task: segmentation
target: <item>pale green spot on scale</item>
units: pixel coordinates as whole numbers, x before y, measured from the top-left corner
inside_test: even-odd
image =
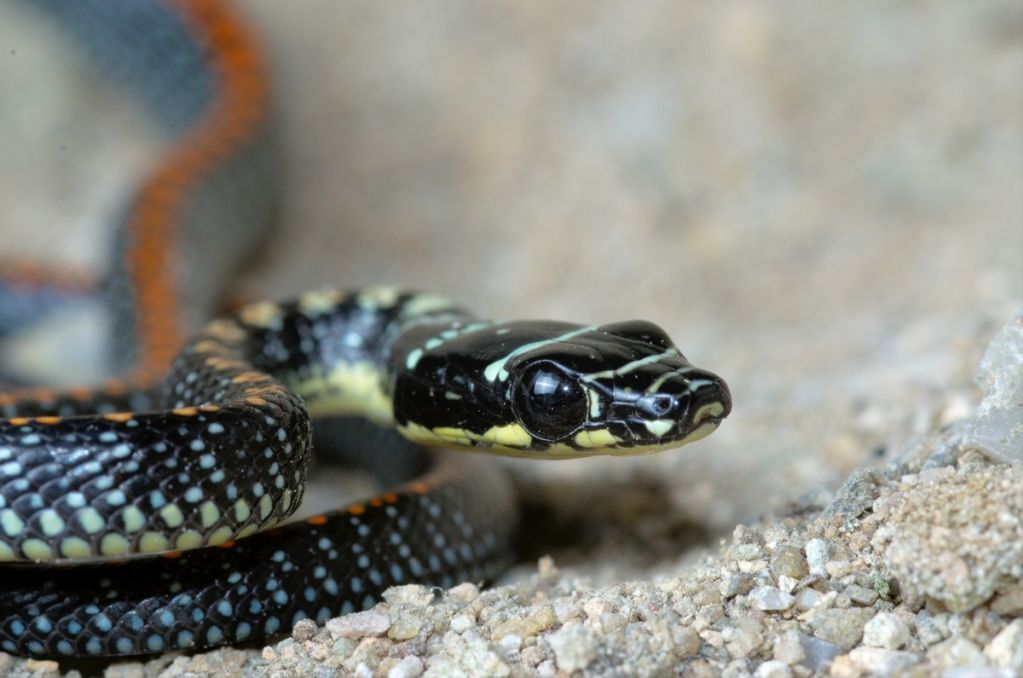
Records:
[[[411,317],[455,309],[455,305],[450,299],[436,294],[423,292],[416,294],[405,303],[403,309],[403,313]]]
[[[304,315],[311,316],[319,315],[329,312],[340,303],[344,299],[344,295],[335,289],[325,288],[325,289],[310,291],[302,294],[299,300],[299,308]]]
[[[282,513],[286,514],[291,507],[293,499],[293,494],[291,490],[285,487],[282,494],[281,505],[281,509]]]
[[[38,561],[47,561],[53,559],[53,553],[49,544],[41,539],[33,538],[24,540],[21,545],[22,552],[29,560]]]
[[[424,353],[423,349],[417,348],[409,352],[406,361],[406,368],[410,370],[414,369],[418,363]]]
[[[106,556],[119,556],[127,554],[130,550],[130,544],[128,540],[120,534],[112,533],[108,533],[101,538],[100,545],[100,552]]]
[[[138,544],[139,551],[143,553],[156,553],[166,551],[170,549],[170,544],[168,538],[164,534],[153,531],[147,531],[140,536]]]
[[[657,437],[661,437],[673,428],[674,422],[668,419],[661,419],[659,420],[644,421],[645,428],[653,435]]]
[[[121,511],[121,520],[126,531],[130,533],[136,532],[142,529],[145,525],[145,514],[135,506],[130,505]]]
[[[257,531],[258,527],[255,525],[250,524],[245,526],[237,532],[236,538],[242,539],[251,535]]]
[[[215,545],[222,544],[228,541],[232,538],[232,530],[225,526],[223,526],[210,533],[207,539],[207,545],[213,546]]]
[[[190,550],[200,547],[203,543],[203,537],[201,533],[195,530],[185,530],[179,534],[175,542],[175,548],[179,550]]]
[[[258,505],[259,511],[260,519],[264,521],[270,516],[273,506],[272,501],[269,495],[264,495],[260,500]]]
[[[18,535],[23,531],[25,526],[23,521],[12,509],[4,509],[0,511],[0,527],[8,537],[14,537]]]
[[[395,304],[400,294],[400,290],[392,286],[371,286],[363,289],[358,296],[357,302],[359,306],[366,309],[383,308],[390,308]]]
[[[449,391],[445,391],[445,399],[450,400],[461,400],[462,396],[455,392]]]
[[[68,537],[61,540],[59,548],[60,553],[64,558],[73,559],[84,559],[93,555],[92,547],[90,543],[79,537]]]
[[[249,503],[243,499],[238,499],[233,506],[236,522],[243,523],[248,520],[251,514],[251,509]]]
[[[49,537],[55,537],[64,531],[66,526],[64,521],[54,509],[46,509],[40,512],[39,519],[40,528],[45,535]]]
[[[17,559],[14,552],[9,545],[3,542],[0,542],[0,562],[11,562]]]
[[[76,520],[87,534],[96,534],[101,531],[106,527],[106,523],[100,514],[93,507],[86,507],[76,512]]]
[[[204,502],[200,508],[200,513],[201,523],[204,528],[209,528],[213,525],[220,519],[221,515],[219,508],[211,501]]]
[[[179,527],[183,523],[184,519],[182,512],[176,504],[169,504],[160,509],[158,513],[168,527],[172,529]]]

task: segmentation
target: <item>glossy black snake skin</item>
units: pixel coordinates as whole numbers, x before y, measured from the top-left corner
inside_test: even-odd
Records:
[[[55,658],[147,655],[274,639],[304,618],[318,621],[374,605],[390,585],[413,583],[437,586],[492,580],[509,562],[519,514],[511,482],[486,453],[553,459],[642,453],[695,441],[713,431],[732,408],[723,380],[690,364],[661,329],[643,320],[588,327],[557,321],[482,321],[440,296],[385,287],[310,292],[289,303],[257,303],[211,322],[180,350],[181,341],[213,308],[228,267],[259,237],[273,202],[273,137],[259,48],[234,15],[214,0],[175,0],[141,3],[130,0],[30,0],[54,15],[147,104],[173,137],[169,157],[142,183],[118,222],[113,278],[115,369],[136,363],[135,377],[156,387],[139,390],[115,383],[99,390],[20,391],[0,395],[0,650],[19,655]],[[315,459],[366,466],[386,489],[374,498],[294,520]],[[0,334],[61,301],[21,300],[0,281]],[[422,446],[470,448],[478,453],[428,451]]]
[[[150,411],[110,411],[130,400],[147,403],[144,394],[99,394],[77,402],[73,395],[11,403],[0,433],[0,559],[11,561],[0,585],[0,649],[38,657],[135,655],[271,638],[307,617],[322,622],[333,616],[372,605],[390,585],[415,582],[443,586],[492,578],[509,561],[509,544],[516,525],[515,498],[503,472],[477,455],[420,453],[400,444],[331,453],[358,456],[379,475],[422,474],[369,501],[272,528],[298,506],[312,448],[310,421],[358,415],[381,426],[393,424],[413,442],[459,444],[491,452],[546,458],[638,453],[699,439],[714,429],[731,408],[727,388],[719,378],[688,363],[657,326],[638,321],[593,327],[541,321],[513,322],[477,321],[439,296],[375,287],[349,294],[321,290],[284,305],[261,303],[210,324],[178,357]],[[81,416],[73,412],[94,407],[108,413]]]

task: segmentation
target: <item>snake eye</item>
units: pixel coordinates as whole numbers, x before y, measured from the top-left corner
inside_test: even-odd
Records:
[[[514,386],[514,405],[519,422],[532,436],[550,441],[563,438],[577,430],[585,421],[588,406],[585,394],[578,382],[549,363],[540,363],[525,370]]]

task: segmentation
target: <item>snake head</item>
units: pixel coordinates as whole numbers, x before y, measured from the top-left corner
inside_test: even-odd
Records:
[[[398,379],[395,391],[395,418],[408,436],[420,442],[490,448],[505,454],[543,458],[559,458],[606,454],[624,455],[650,452],[698,440],[713,431],[732,408],[728,388],[719,376],[691,365],[658,326],[641,320],[601,326],[583,326],[551,321],[520,321],[479,324],[415,354],[414,366]]]

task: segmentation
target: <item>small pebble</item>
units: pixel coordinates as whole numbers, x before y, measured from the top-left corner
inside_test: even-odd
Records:
[[[827,575],[826,566],[832,550],[832,544],[827,540],[818,538],[808,541],[804,549],[808,566],[809,573],[816,576],[822,577]]]
[[[311,639],[316,635],[318,628],[316,624],[311,619],[304,619],[295,623],[295,624],[292,630],[292,638],[298,641],[306,641]]]
[[[333,638],[357,638],[371,636],[380,636],[387,632],[391,625],[389,618],[386,615],[370,610],[355,613],[327,621],[326,628]]]
[[[984,654],[995,666],[1008,670],[1017,675],[1023,675],[1023,619],[1016,619],[996,635],[987,645],[984,649]]]
[[[416,678],[424,672],[425,668],[422,660],[415,656],[406,656],[399,661],[388,670],[387,674],[387,678]]]
[[[870,606],[877,600],[878,596],[877,592],[872,589],[855,584],[851,584],[845,588],[844,593],[848,596],[850,600],[862,606]]]
[[[860,608],[832,609],[822,609],[813,614],[810,624],[814,631],[815,636],[833,643],[846,650],[851,649],[862,637],[864,623],[874,615],[873,609]]]
[[[403,585],[392,587],[386,590],[383,595],[384,600],[392,604],[406,604],[417,607],[424,607],[434,603],[437,597],[433,588],[420,585]]]
[[[753,674],[755,678],[788,678],[793,675],[790,667],[784,662],[777,660],[769,660],[760,665]]]
[[[868,646],[893,650],[901,648],[909,639],[910,629],[897,614],[885,611],[880,611],[864,625],[863,643]]]
[[[752,590],[749,595],[749,599],[756,608],[763,611],[778,611],[790,609],[795,601],[795,597],[772,586],[761,586]]]
[[[776,548],[771,556],[769,567],[776,579],[782,576],[786,576],[798,580],[803,578],[809,573],[807,560],[799,548],[789,545],[784,545]]]
[[[807,587],[796,592],[795,597],[795,604],[796,608],[802,611],[806,611],[814,608],[823,597],[823,594],[813,588]]]
[[[890,650],[874,647],[857,647],[849,652],[849,657],[853,663],[864,671],[874,675],[885,676],[904,671],[920,661],[920,657],[914,653],[901,651]]]
[[[788,630],[775,637],[772,648],[772,653],[775,659],[782,661],[789,665],[795,665],[801,663],[805,657],[805,653],[798,632],[794,630]]]
[[[599,643],[597,638],[585,628],[584,624],[572,624],[546,636],[546,640],[554,654],[558,668],[562,671],[568,672],[585,670],[595,658]]]

